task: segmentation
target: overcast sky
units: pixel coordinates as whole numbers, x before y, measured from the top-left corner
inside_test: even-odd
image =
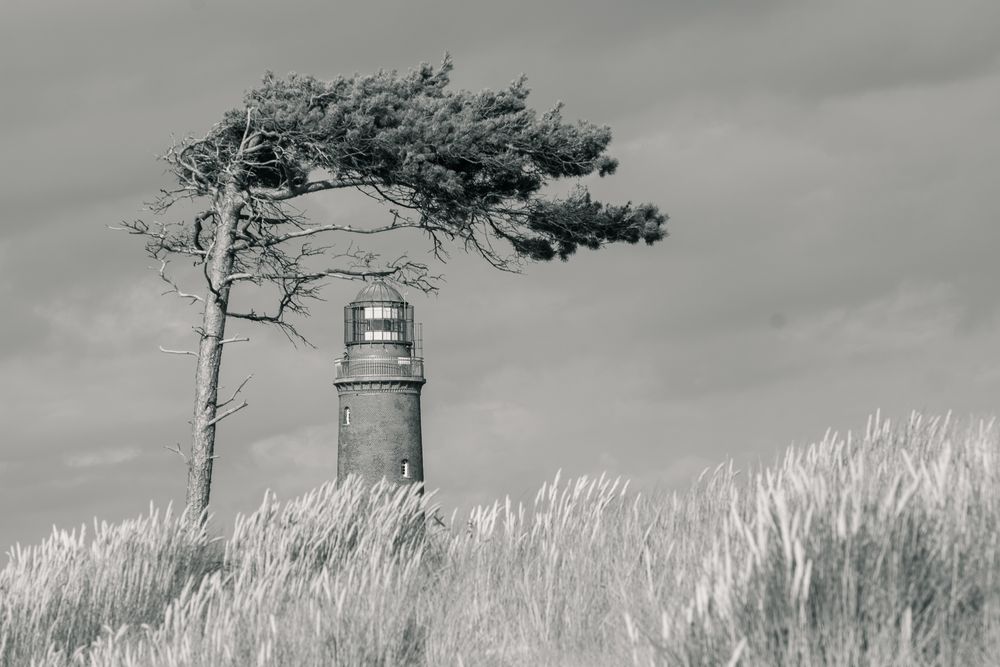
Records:
[[[443,270],[447,279],[438,296],[408,295],[424,328],[427,383],[422,396],[426,478],[447,511],[505,496],[530,502],[538,486],[562,467],[565,475],[608,473],[630,477],[639,488],[683,488],[704,468],[733,457],[741,464],[769,459],[789,444],[815,442],[827,428],[857,430],[874,409],[901,419],[912,409],[980,416],[995,414],[1000,386],[998,185],[1000,181],[1000,4],[992,0],[605,2],[473,2],[414,0],[370,3],[218,1],[5,2],[0,21],[0,96],[0,550],[94,518],[117,520],[143,512],[150,501],[183,503],[183,462],[163,446],[188,443],[194,364],[156,349],[191,345],[198,312],[162,291],[138,240],[104,226],[143,215],[141,204],[170,183],[156,159],[175,135],[204,132],[269,70],[319,75],[408,68],[453,53],[455,88],[499,87],[526,72],[536,109],[565,101],[565,115],[612,126],[619,173],[590,185],[603,200],[654,201],[671,216],[668,239],[653,247],[614,247],[505,276],[457,252]],[[230,330],[253,340],[227,349],[222,382],[232,388],[250,372],[249,408],[224,423],[218,438],[212,506],[221,525],[256,507],[267,487],[288,499],[336,476],[336,403],[331,361],[342,349],[342,306],[360,289],[357,283],[333,283],[301,328],[319,349],[294,349],[279,333],[237,323]],[[313,219],[378,223],[379,210],[333,195],[311,205]]]

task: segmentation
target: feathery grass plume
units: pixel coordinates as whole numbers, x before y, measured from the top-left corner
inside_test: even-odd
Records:
[[[9,562],[0,575],[0,665],[24,665],[40,655],[65,656],[96,639],[106,627],[118,627],[124,623],[161,623],[167,602],[176,596],[189,582],[217,569],[221,562],[219,551],[204,532],[190,530],[181,525],[169,506],[162,513],[151,506],[149,514],[115,525],[94,521],[93,537],[88,540],[85,525],[77,531],[53,530],[53,534],[39,545],[25,548],[17,544],[8,554]]]
[[[237,518],[232,538],[222,544],[202,534],[180,531],[169,513],[96,528],[96,537],[57,531],[38,547],[15,549],[0,576],[0,665],[63,667],[306,665],[760,665],[989,665],[1000,648],[1000,591],[997,547],[1000,524],[1000,438],[992,420],[960,430],[947,418],[926,419],[916,414],[898,428],[876,414],[861,437],[832,433],[808,448],[790,448],[773,465],[744,474],[730,460],[704,473],[687,492],[646,496],[629,492],[621,479],[557,476],[542,486],[531,505],[505,500],[474,508],[467,519],[432,525],[437,508],[413,486],[365,485],[358,479],[327,485],[284,504],[268,493],[256,513]]]
[[[749,504],[739,502],[735,487],[730,495],[732,508],[714,538],[707,566],[682,614],[664,605],[663,638],[645,643],[651,656],[683,664],[724,664],[739,643],[744,665],[987,665],[998,648],[997,604],[1000,600],[996,536],[1000,515],[1000,486],[995,463],[999,441],[992,421],[956,434],[949,418],[926,420],[914,413],[904,427],[894,430],[876,414],[861,441],[831,435],[807,449],[789,449],[778,467],[756,474]],[[654,618],[646,618],[647,629],[654,627]]]

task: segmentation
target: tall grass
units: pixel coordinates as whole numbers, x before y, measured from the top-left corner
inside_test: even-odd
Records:
[[[283,505],[268,494],[257,512],[237,518],[232,538],[223,542],[184,528],[168,510],[114,526],[98,525],[89,541],[84,532],[56,532],[38,547],[15,549],[0,576],[0,664],[14,666],[265,665],[991,665],[1000,657],[1000,574],[997,544],[1000,525],[1000,438],[993,421],[959,429],[948,420],[915,415],[897,428],[875,415],[862,437],[828,435],[809,448],[790,448],[774,465],[747,474],[725,461],[683,494],[649,497],[630,492],[620,480],[607,478],[556,479],[542,486],[530,507],[505,501],[474,509],[468,518],[440,521],[430,496],[383,484],[368,489],[358,480],[323,487]]]

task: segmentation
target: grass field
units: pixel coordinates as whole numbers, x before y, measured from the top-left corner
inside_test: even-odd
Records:
[[[385,486],[327,485],[283,505],[268,497],[255,513],[237,519],[231,540],[185,531],[170,512],[155,511],[126,523],[56,533],[37,546],[14,549],[0,576],[0,665],[39,665],[387,665],[1000,665],[1000,438],[993,422],[961,426],[916,415],[897,427],[874,416],[862,437],[830,435],[809,448],[790,448],[772,467],[740,473],[728,461],[705,473],[689,492],[662,497],[642,497],[611,478],[556,480],[543,486],[528,508],[504,502],[475,509],[469,517],[432,521],[434,500]]]

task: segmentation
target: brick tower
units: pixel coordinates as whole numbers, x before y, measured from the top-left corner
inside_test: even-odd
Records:
[[[351,474],[359,475],[369,484],[385,478],[391,482],[413,483],[424,481],[421,429],[420,399],[422,386],[425,382],[420,338],[415,331],[413,309],[395,289],[379,279],[366,285],[345,309],[344,337],[346,349],[343,357],[335,361],[335,384],[339,398],[338,481]]]

